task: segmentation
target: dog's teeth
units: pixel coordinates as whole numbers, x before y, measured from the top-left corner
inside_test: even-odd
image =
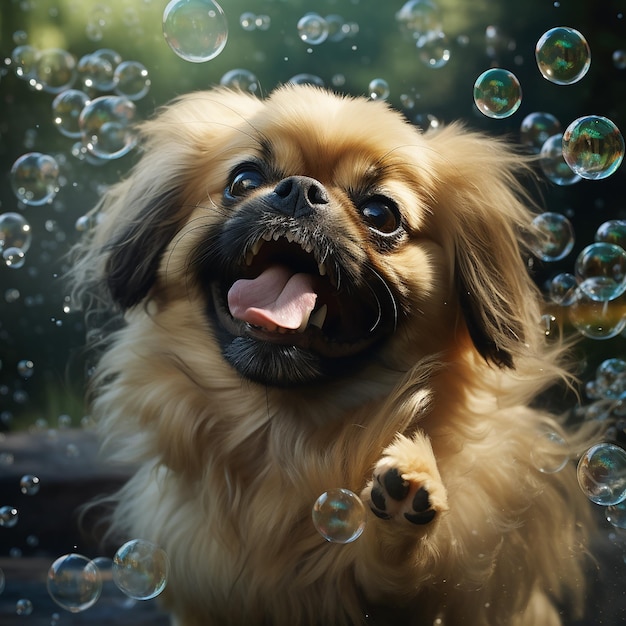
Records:
[[[327,272],[325,264],[321,263],[319,263],[318,266],[318,271],[320,276],[325,276]]]
[[[252,255],[252,256],[256,256],[264,243],[264,239],[260,239],[254,243],[251,247],[250,251]]]
[[[266,233],[262,235],[262,239],[265,241],[271,241],[272,239],[272,237],[271,233]]]
[[[285,238],[286,238],[288,242],[292,243],[295,239],[295,238],[294,234],[290,231],[287,231],[285,234]]]
[[[281,237],[280,233],[276,232],[275,234],[274,232],[273,239],[275,241],[279,241],[277,240]]]
[[[255,255],[254,254],[252,251],[250,251],[246,254],[245,258],[245,262],[246,266],[251,266]]]
[[[309,254],[312,253],[313,249],[313,245],[311,243],[307,243],[302,246],[305,252]]]
[[[320,309],[312,314],[308,320],[308,324],[316,327],[320,329],[322,328],[326,318],[328,308],[325,303]]]

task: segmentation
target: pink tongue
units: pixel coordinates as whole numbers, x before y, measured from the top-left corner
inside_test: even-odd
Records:
[[[306,324],[315,304],[317,296],[313,288],[313,275],[302,273],[293,274],[287,267],[276,265],[268,268],[258,277],[252,280],[242,279],[235,282],[228,292],[228,304],[230,312],[233,317],[274,332],[276,327],[295,330]]]

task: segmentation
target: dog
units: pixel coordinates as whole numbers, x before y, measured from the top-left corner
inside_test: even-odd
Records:
[[[91,405],[110,459],[135,464],[138,469],[116,497],[111,529],[120,537],[147,539],[164,548],[170,559],[170,576],[161,600],[178,626],[407,624],[556,626],[582,610],[591,506],[579,488],[572,463],[554,472],[554,458],[573,458],[579,437],[568,438],[561,420],[531,406],[535,397],[566,377],[563,344],[548,341],[540,325],[543,299],[527,269],[528,229],[536,211],[520,180],[533,168],[504,141],[455,124],[423,133],[383,102],[331,93],[315,87],[286,85],[263,99],[223,88],[188,94],[170,103],[139,128],[142,154],[128,176],[108,190],[96,208],[96,225],[78,246],[73,276],[76,297],[93,316],[114,310],[123,322],[108,335],[91,382]],[[362,536],[344,545],[325,540],[312,524],[311,509],[320,495],[334,488],[347,488],[363,500],[366,518]]]

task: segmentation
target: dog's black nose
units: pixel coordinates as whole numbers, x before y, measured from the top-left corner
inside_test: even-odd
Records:
[[[295,217],[302,217],[308,215],[313,212],[321,206],[328,204],[329,200],[327,192],[322,184],[318,181],[312,178],[304,176],[292,176],[284,179],[277,184],[274,190],[273,204],[276,209],[287,215]]]

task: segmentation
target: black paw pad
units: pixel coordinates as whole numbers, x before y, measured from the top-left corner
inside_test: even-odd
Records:
[[[436,511],[430,508],[429,492],[422,486],[415,494],[412,501],[412,508],[414,512],[408,513],[404,513],[404,517],[410,522],[414,524],[421,525],[426,524],[432,521],[436,515]]]
[[[396,468],[390,468],[385,474],[383,478],[383,485],[389,496],[396,501],[403,501],[408,495],[410,486],[408,481],[404,480]]]

